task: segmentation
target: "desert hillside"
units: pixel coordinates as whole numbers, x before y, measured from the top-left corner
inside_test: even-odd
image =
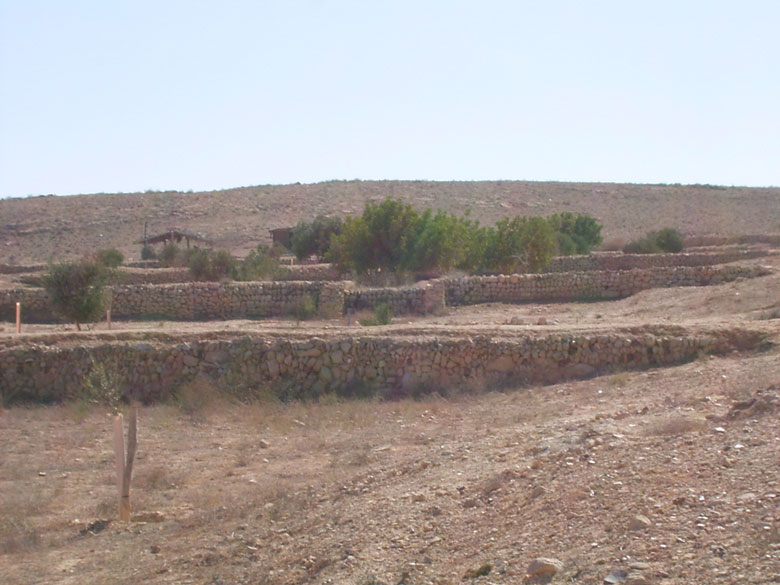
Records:
[[[267,241],[269,228],[289,226],[319,214],[359,214],[366,201],[392,196],[405,200],[420,208],[431,207],[461,214],[468,210],[483,223],[492,223],[507,215],[547,215],[561,211],[588,212],[603,222],[605,239],[632,238],[654,227],[675,226],[686,235],[727,235],[780,233],[780,188],[721,187],[705,185],[654,185],[505,181],[459,182],[400,181],[334,181],[321,183],[247,187],[198,193],[166,192],[76,195],[65,197],[47,196],[0,200],[0,263],[25,263],[46,261],[52,258],[76,257],[100,248],[117,247],[129,258],[139,258],[140,246],[133,243],[143,237],[145,222],[150,236],[173,226],[202,233],[214,239],[218,245],[241,255],[261,241]]]

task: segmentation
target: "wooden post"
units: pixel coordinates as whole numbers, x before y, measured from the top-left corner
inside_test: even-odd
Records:
[[[111,309],[107,309],[106,312],[107,325],[109,330],[111,329]]]
[[[133,407],[131,413],[128,431],[128,436],[127,453],[122,480],[120,507],[120,520],[129,522],[131,509],[130,504],[130,496],[129,496],[133,465],[137,444],[137,407]]]
[[[16,302],[16,333],[19,334],[21,333],[21,304],[20,302]]]
[[[123,433],[123,418],[122,414],[117,414],[113,416],[113,438],[115,455],[116,479],[120,505],[120,519],[122,511],[122,498],[123,480],[125,472],[124,438]]]

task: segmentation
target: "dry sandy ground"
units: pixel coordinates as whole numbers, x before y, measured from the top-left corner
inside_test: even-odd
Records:
[[[7,410],[0,415],[2,450],[0,461],[0,582],[11,584],[54,583],[357,583],[521,583],[533,557],[554,557],[564,564],[554,582],[598,584],[613,571],[632,571],[633,583],[698,584],[729,583],[777,583],[780,579],[780,389],[780,356],[776,351],[760,355],[733,355],[662,370],[618,374],[586,381],[468,396],[388,403],[362,402],[283,405],[269,402],[240,407],[215,401],[186,410],[169,406],[143,408],[140,417],[140,444],[132,495],[135,510],[147,513],[147,522],[95,524],[114,517],[116,508],[110,423],[104,411],[71,406]],[[742,410],[737,402],[757,397],[759,401]],[[481,568],[486,576],[466,577]]]
[[[337,584],[522,583],[534,557],[553,557],[563,564],[553,583],[598,584],[610,575],[626,584],[780,583],[780,353],[776,345],[761,353],[705,358],[673,368],[618,373],[589,380],[466,396],[431,397],[417,402],[338,401],[328,396],[319,403],[280,404],[269,399],[243,406],[225,401],[204,384],[192,384],[180,405],[142,407],[132,501],[140,522],[117,522],[110,422],[104,409],[80,405],[0,410],[0,582],[8,585],[43,583]],[[532,331],[658,326],[683,328],[740,326],[760,328],[780,342],[780,277],[775,275],[710,287],[651,290],[620,301],[604,303],[465,307],[434,318],[360,330],[336,321],[297,325],[293,322],[129,323],[109,335],[183,336],[253,334],[300,336],[352,333],[390,335],[467,334],[474,331],[507,336]],[[102,325],[80,335],[52,325],[31,326],[18,338],[6,323],[2,343],[30,343],[48,334],[75,343],[94,343],[108,334]]]

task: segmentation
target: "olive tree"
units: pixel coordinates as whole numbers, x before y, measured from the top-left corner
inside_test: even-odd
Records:
[[[106,273],[104,267],[97,262],[87,261],[79,262],[65,262],[51,265],[43,278],[43,285],[47,293],[52,311],[56,314],[75,323],[77,329],[81,330],[80,323],[95,321],[101,316],[105,303],[103,289]]]

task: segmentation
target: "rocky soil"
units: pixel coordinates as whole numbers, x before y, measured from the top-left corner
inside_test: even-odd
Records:
[[[447,315],[399,321],[376,330],[379,335],[485,334],[497,337],[580,329],[611,331],[634,327],[761,328],[771,341],[754,352],[698,359],[677,367],[608,374],[588,380],[392,402],[340,401],[329,395],[317,402],[282,404],[261,396],[249,406],[230,402],[201,379],[182,390],[178,402],[142,408],[133,490],[134,523],[118,522],[110,422],[105,408],[77,402],[59,406],[0,410],[0,582],[12,584],[169,583],[380,584],[530,583],[723,584],[780,583],[780,324],[780,277],[774,275],[714,286],[649,290],[615,302],[509,306],[497,304],[451,309]],[[57,325],[31,326],[18,338],[5,323],[3,344],[46,343],[79,344],[136,338],[187,339],[251,334],[295,337],[339,335],[351,328],[337,321],[302,324],[278,320],[269,322],[171,323],[118,323],[110,333],[102,325],[80,334]]]
[[[151,236],[176,226],[213,237],[217,246],[241,255],[269,239],[268,229],[295,225],[299,220],[310,220],[318,214],[360,214],[366,201],[398,197],[420,208],[430,207],[460,214],[470,210],[472,217],[488,225],[507,215],[546,215],[564,211],[590,213],[603,224],[605,240],[629,240],[664,226],[674,226],[686,235],[780,234],[780,188],[752,188],[699,185],[652,185],[507,181],[459,182],[399,181],[334,181],[308,185],[258,186],[199,193],[159,192],[81,195],[0,200],[0,263],[47,262],[50,258],[77,257],[101,248],[117,247],[128,257],[138,259],[141,246],[133,243],[143,238],[145,223]]]

